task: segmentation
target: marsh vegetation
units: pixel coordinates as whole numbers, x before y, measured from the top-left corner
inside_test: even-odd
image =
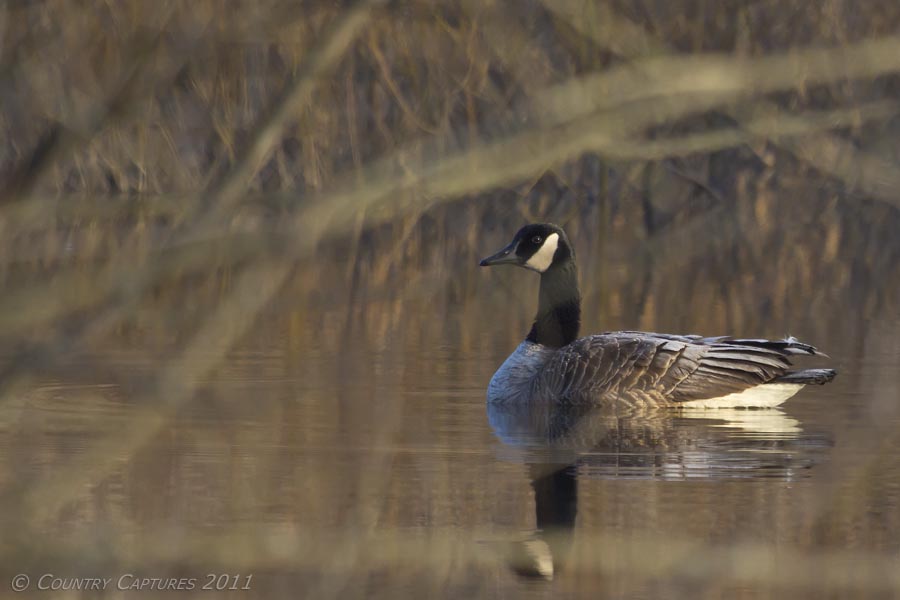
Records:
[[[0,6],[0,181],[0,574],[4,586],[15,573],[104,574],[143,571],[157,577],[252,572],[258,597],[471,596],[577,594],[650,597],[893,596],[900,588],[895,567],[900,549],[900,101],[900,4],[888,1],[607,2],[589,0],[437,3],[245,1],[117,2],[45,0]],[[841,374],[831,386],[795,397],[776,421],[748,429],[745,416],[705,419],[635,416],[574,430],[575,443],[525,454],[490,426],[483,392],[493,370],[528,331],[535,282],[522,272],[481,273],[476,262],[529,220],[563,224],[579,253],[585,332],[620,328],[773,337],[793,334],[826,351]],[[503,545],[533,532],[547,470],[577,479],[574,542],[553,583],[520,580],[509,567]]]

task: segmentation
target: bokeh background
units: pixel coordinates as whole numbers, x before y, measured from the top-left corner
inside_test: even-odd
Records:
[[[900,4],[886,0],[768,1],[295,2],[286,0],[161,2],[44,0],[0,5],[0,576],[5,590],[13,575],[200,577],[205,573],[253,574],[251,590],[229,592],[236,597],[611,595],[615,597],[890,597],[899,593],[900,521]],[[816,455],[798,468],[737,461],[752,477],[736,478],[729,466],[742,435],[735,434],[712,456],[696,443],[715,432],[661,417],[619,424],[623,435],[600,445],[603,469],[577,464],[579,509],[571,563],[553,582],[522,580],[496,549],[535,528],[535,491],[525,459],[510,458],[485,416],[484,389],[495,368],[528,331],[537,283],[527,272],[477,269],[477,260],[503,246],[523,223],[550,220],[566,227],[579,255],[586,333],[619,328],[761,337],[795,335],[829,354],[840,378],[791,400],[784,415],[803,436],[753,451]],[[632,452],[637,438],[653,459],[620,478],[608,463]],[[680,464],[676,482],[661,464]],[[110,590],[103,597],[141,594]]]

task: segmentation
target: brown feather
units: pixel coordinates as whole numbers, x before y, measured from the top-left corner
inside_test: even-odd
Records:
[[[650,404],[668,400],[676,402],[713,398],[740,391],[775,380],[785,374],[790,366],[787,355],[799,353],[809,354],[812,347],[795,341],[737,340],[726,338],[708,338],[639,332],[613,332],[580,338],[553,355],[538,375],[535,390],[554,397],[567,398],[624,394]]]

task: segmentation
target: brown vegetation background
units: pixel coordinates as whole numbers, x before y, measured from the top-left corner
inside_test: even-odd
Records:
[[[804,2],[757,1],[302,2],[272,1],[114,2],[6,2],[0,9],[0,351],[0,410],[10,456],[1,469],[3,516],[0,555],[33,565],[74,564],[79,542],[34,543],[74,522],[93,522],[84,505],[106,495],[127,469],[136,469],[187,407],[220,395],[222,414],[243,414],[237,399],[214,382],[259,375],[246,354],[277,346],[286,355],[283,372],[315,388],[343,381],[417,384],[432,365],[424,348],[453,347],[453,357],[486,356],[484,369],[438,375],[482,382],[529,325],[530,300],[511,273],[487,281],[474,267],[479,256],[500,246],[522,222],[547,219],[564,225],[578,248],[585,300],[585,330],[632,328],[808,338],[849,364],[845,390],[862,383],[874,333],[900,332],[896,318],[900,291],[900,4],[888,0]],[[335,479],[311,465],[288,494],[297,515],[292,535],[230,523],[228,531],[128,542],[83,560],[92,565],[161,564],[174,573],[186,564],[319,570],[323,560],[297,541],[329,507],[333,487],[393,498],[389,458],[377,454]],[[375,570],[416,566],[398,576],[405,586],[424,568],[435,591],[482,556],[462,556],[472,535],[441,531],[432,540],[372,533],[375,521],[403,526],[404,504],[352,505],[327,522],[344,533],[313,537],[332,553]],[[826,553],[794,556],[806,575],[775,575],[765,585],[814,588],[817,568],[851,573],[855,555],[834,554],[855,526],[875,537],[886,521],[866,512],[879,488],[864,485],[875,471],[896,465],[897,436],[884,434],[871,461],[838,461],[825,486],[834,502],[802,519],[790,542]],[[28,421],[48,380],[108,385],[129,410],[119,421],[55,423],[75,430],[85,445],[58,455],[41,454],[49,423]],[[341,426],[374,443],[403,445],[402,415],[422,409],[384,401],[374,392],[310,401]],[[491,498],[434,499],[433,519],[474,529],[486,527]],[[272,432],[179,432],[179,444],[254,443]],[[459,464],[426,480],[435,491],[478,484]],[[637,559],[622,566],[593,559],[585,568],[654,578],[660,574]],[[614,537],[637,557],[656,542],[652,532]],[[302,412],[273,419],[312,438],[319,427]],[[879,410],[896,411],[897,378],[880,382]],[[736,564],[767,553],[753,544],[729,549]],[[896,592],[896,582],[879,569],[867,590]],[[855,548],[889,561],[895,541]],[[132,499],[154,488],[131,481],[123,495]],[[273,481],[248,486],[269,489],[271,503],[285,502]],[[723,595],[754,574],[716,582]],[[325,578],[320,596],[345,589]],[[326,564],[334,573],[350,568],[337,557]],[[455,515],[460,505],[472,506],[472,519]],[[221,550],[230,535],[239,549]],[[839,481],[863,482],[850,492]]]

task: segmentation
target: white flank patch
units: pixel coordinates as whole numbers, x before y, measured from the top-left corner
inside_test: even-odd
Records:
[[[693,408],[755,407],[760,408],[778,406],[804,388],[804,384],[774,383],[760,385],[738,392],[715,398],[689,401],[678,403],[678,406]]]
[[[546,271],[552,263],[554,255],[558,247],[559,235],[556,233],[552,233],[546,239],[538,251],[526,262],[525,266],[535,271],[542,273]]]

